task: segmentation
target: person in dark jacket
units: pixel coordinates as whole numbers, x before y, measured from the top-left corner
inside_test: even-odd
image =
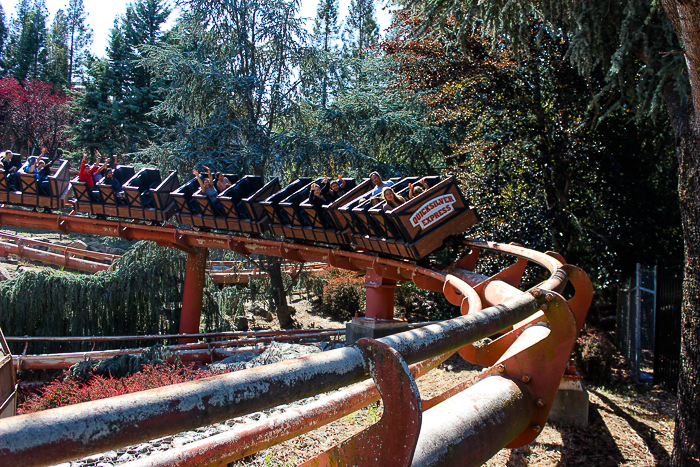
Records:
[[[101,180],[100,184],[111,185],[116,197],[118,203],[122,204],[126,204],[126,198],[124,193],[122,189],[122,185],[116,177],[114,177],[114,173],[113,169],[109,168],[106,172],[105,178]]]
[[[324,206],[331,203],[332,201],[328,196],[323,193],[320,186],[316,183],[312,183],[308,201],[313,207],[317,215],[317,217],[325,228],[332,227],[326,216],[328,215],[325,211]]]
[[[51,189],[50,182],[48,178],[51,174],[51,168],[53,161],[46,162],[42,160],[40,160],[37,165],[38,172],[37,177],[37,181],[38,189],[39,193],[47,196],[51,196]]]
[[[325,175],[325,180],[322,182],[323,186],[321,189],[322,194],[328,198],[332,203],[340,198],[346,193],[345,189],[346,183],[342,176],[339,176],[337,180],[333,180],[329,182],[329,178]]]

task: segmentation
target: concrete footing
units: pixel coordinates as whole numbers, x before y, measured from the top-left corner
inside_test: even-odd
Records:
[[[374,320],[362,318],[353,318],[351,322],[346,325],[346,344],[351,344],[362,338],[371,338],[375,339],[409,330],[408,322],[395,320]]]
[[[588,423],[588,404],[589,406],[588,394],[582,384],[581,379],[568,379],[564,377],[561,382],[549,415],[548,421],[553,424],[571,426],[586,426]]]

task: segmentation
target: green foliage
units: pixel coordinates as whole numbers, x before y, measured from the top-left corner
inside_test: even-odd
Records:
[[[76,78],[82,78],[85,70],[86,61],[89,54],[88,48],[92,42],[92,30],[87,24],[87,14],[85,11],[83,0],[69,0],[67,12],[65,20],[66,24],[67,64],[68,71],[67,76],[67,80],[70,88],[76,82]]]
[[[346,35],[344,43],[352,55],[357,56],[361,53],[364,53],[367,48],[377,44],[379,40],[379,28],[376,21],[375,14],[375,4],[374,0],[351,0],[346,21],[345,35]]]
[[[460,316],[459,307],[456,307],[449,303],[443,294],[424,290],[419,288],[412,282],[401,282],[399,286],[395,290],[395,313],[402,315],[410,322],[435,321],[439,321],[449,319]]]
[[[366,299],[362,278],[357,276],[354,272],[331,267],[321,272],[314,275],[315,284],[313,290],[321,300],[324,311],[335,317],[342,319],[350,319],[358,313],[363,313]]]
[[[48,37],[48,51],[47,64],[43,74],[48,82],[53,83],[56,88],[61,89],[67,88],[69,83],[69,75],[68,71],[69,67],[67,37],[68,32],[66,18],[63,10],[59,9],[56,13]]]
[[[140,242],[121,258],[115,271],[107,271],[89,275],[72,274],[51,270],[27,271],[17,278],[0,283],[0,327],[6,335],[63,336],[169,334],[178,332],[181,309],[186,258],[184,253],[171,249],[158,247],[146,242]],[[207,331],[232,329],[218,305],[227,303],[225,297],[218,301],[215,287],[210,282],[205,290],[202,311],[202,328]],[[68,347],[48,344],[43,348],[38,348],[38,344],[30,352],[34,353]],[[79,350],[76,345],[72,345],[73,350]]]
[[[204,162],[216,170],[263,175],[279,174],[281,154],[272,144],[271,136],[296,92],[297,82],[292,80],[293,72],[304,52],[302,41],[306,33],[299,19],[295,18],[299,5],[296,1],[269,0],[261,2],[246,0],[230,0],[217,2],[190,0],[183,3],[183,16],[174,36],[177,45],[165,44],[144,48],[145,58],[140,64],[168,83],[167,92],[154,112],[164,118],[178,119],[182,123],[170,128],[162,141],[156,142],[143,153],[160,163],[189,172],[195,162]]]
[[[529,36],[519,35],[520,44],[537,50],[539,55],[513,54],[511,43],[500,36],[488,41],[479,32],[477,20],[464,32],[459,21],[447,20],[441,29],[428,27],[419,41],[412,37],[423,19],[407,11],[400,13],[393,38],[382,47],[395,60],[396,87],[411,93],[429,106],[428,119],[454,136],[454,143],[447,163],[460,180],[462,189],[483,218],[473,233],[484,240],[516,241],[534,249],[558,251],[571,263],[583,267],[600,287],[614,286],[618,273],[637,261],[640,254],[657,254],[660,250],[676,259],[680,257],[679,218],[676,202],[671,195],[677,172],[672,154],[673,142],[662,117],[653,127],[655,131],[643,134],[628,122],[630,113],[612,114],[599,124],[589,110],[589,95],[601,92],[606,83],[596,77],[584,80],[565,58],[568,42],[551,37],[544,26],[535,24]]]
[[[341,94],[325,108],[316,109],[303,103],[294,109],[284,121],[285,130],[276,135],[275,142],[287,156],[283,169],[293,177],[322,173],[341,173],[361,178],[376,169],[384,176],[392,176],[414,174],[440,174],[445,168],[444,155],[448,150],[449,137],[443,129],[423,120],[428,108],[416,99],[406,99],[399,90],[388,89],[392,76],[386,71],[390,64],[385,60],[367,57],[361,61],[365,75],[369,77],[366,83],[355,86]]]
[[[119,18],[111,32],[106,60],[87,60],[88,76],[84,92],[76,93],[75,115],[80,117],[79,124],[72,129],[74,141],[80,147],[97,148],[106,154],[115,153],[133,153],[149,145],[161,131],[157,127],[167,122],[149,113],[162,98],[164,83],[138,63],[146,46],[153,46],[167,40],[162,28],[171,11],[164,0],[140,0],[127,7],[126,17]],[[130,162],[133,156],[127,155],[125,161]]]
[[[17,15],[14,19],[7,49],[8,58],[6,62],[8,70],[20,83],[26,79],[42,79],[47,56],[46,41],[47,34],[46,19],[48,15],[44,1],[36,0],[32,5],[26,0],[17,3]]]

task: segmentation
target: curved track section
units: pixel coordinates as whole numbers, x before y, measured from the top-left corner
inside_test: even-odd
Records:
[[[221,465],[337,418],[343,410],[355,410],[375,398],[355,384],[374,385],[384,401],[385,411],[379,423],[304,465],[479,465],[503,447],[518,447],[533,441],[545,423],[592,296],[592,286],[584,272],[553,254],[544,254],[513,245],[464,240],[472,252],[444,271],[362,253],[230,235],[184,231],[171,226],[157,227],[5,209],[0,210],[0,224],[145,240],[195,253],[200,248],[228,249],[245,255],[266,254],[300,262],[322,262],[349,270],[373,270],[379,277],[400,281],[412,281],[423,289],[442,292],[452,304],[459,306],[464,316],[375,340],[361,340],[355,345],[263,367],[124,396],[55,409],[36,414],[7,418],[0,426],[0,465],[49,465],[211,424],[341,388],[341,392],[320,402],[318,407],[253,425],[212,440],[204,440],[132,465]],[[409,365],[443,358],[456,350],[469,361],[486,366],[475,384],[465,383],[431,400],[420,400]],[[513,265],[488,278],[474,272],[482,251],[489,251],[517,258]],[[528,261],[547,269],[549,278],[525,292],[517,288]],[[568,300],[561,295],[568,281],[576,292]],[[474,343],[488,337],[492,339],[475,348]]]

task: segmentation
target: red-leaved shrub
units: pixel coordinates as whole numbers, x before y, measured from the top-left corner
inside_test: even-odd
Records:
[[[84,402],[122,395],[208,377],[214,375],[209,370],[196,369],[192,366],[177,367],[165,364],[161,365],[155,364],[146,366],[143,370],[128,377],[118,379],[109,377],[93,376],[87,383],[83,383],[73,378],[68,378],[52,382],[43,387],[38,393],[29,395],[18,407],[18,414],[24,414]]]

